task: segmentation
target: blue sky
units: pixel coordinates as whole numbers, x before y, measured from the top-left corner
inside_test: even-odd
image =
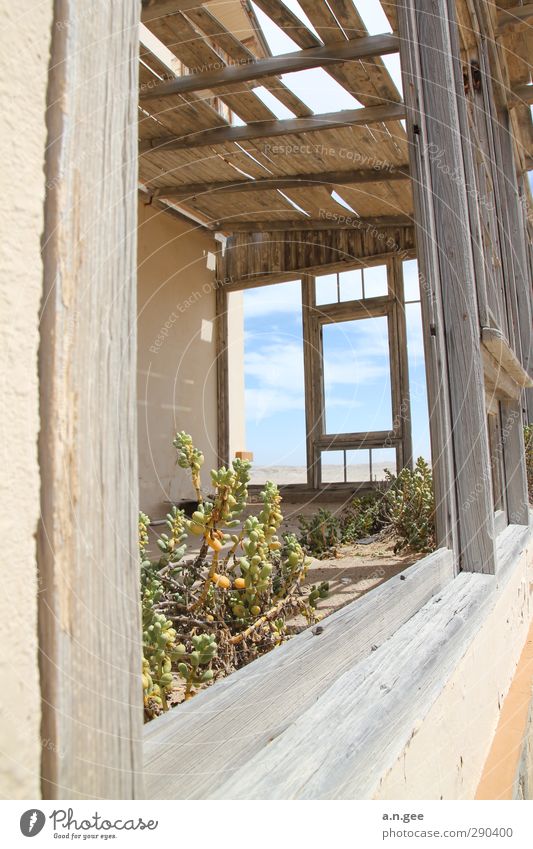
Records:
[[[245,315],[245,376],[247,449],[253,451],[257,465],[305,465],[305,418],[300,281],[249,290],[244,293]],[[326,414],[328,429],[333,432],[384,429],[390,425],[391,412],[386,319],[376,319],[357,323],[344,323],[326,328],[324,341],[325,353]],[[407,306],[414,451],[429,458],[429,444],[423,351],[418,305]],[[283,80],[316,113],[357,107],[358,101],[324,71],[317,69],[283,76]],[[298,46],[255,6],[254,9],[274,55],[297,50]],[[379,2],[368,1],[357,6],[371,35],[390,31],[390,27]],[[256,88],[256,92],[279,118],[292,117],[291,113],[263,88]],[[390,56],[383,58],[400,92],[401,76],[398,56]],[[341,282],[343,300],[360,296],[358,280]],[[407,289],[416,288],[416,263],[407,263],[405,268]],[[285,0],[286,5],[313,31],[311,24],[296,0]],[[324,277],[321,283],[322,302],[331,301],[332,280]],[[339,462],[341,457],[331,454],[331,462]],[[367,293],[372,284],[370,272],[367,281]]]

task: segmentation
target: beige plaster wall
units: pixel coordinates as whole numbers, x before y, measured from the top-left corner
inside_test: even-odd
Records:
[[[153,519],[162,518],[170,506],[164,502],[193,497],[193,491],[186,473],[175,465],[176,454],[172,442],[176,431],[184,430],[190,433],[205,455],[204,480],[208,482],[210,469],[216,466],[217,436],[217,407],[214,269],[214,255],[218,246],[214,239],[185,222],[153,207],[139,204],[138,261],[138,402],[140,507]]]
[[[236,451],[246,451],[245,392],[244,367],[244,294],[241,290],[228,295],[228,368],[230,425],[229,432],[229,440],[230,458],[234,457]]]
[[[382,779],[377,799],[474,799],[498,723],[503,703],[512,681],[528,632],[532,616],[533,544],[531,534],[528,545],[522,552],[510,578],[478,633],[466,649],[463,657],[428,714],[418,726],[393,767]]]
[[[52,20],[52,3],[23,0],[15,4],[5,2],[0,5],[0,53],[6,72],[0,78],[0,112],[3,124],[0,139],[1,183],[2,187],[0,257],[0,372],[2,383],[2,414],[0,418],[0,502],[0,537],[2,541],[2,592],[0,596],[0,678],[2,685],[0,716],[0,798],[35,798],[40,796],[40,697],[37,650],[37,575],[35,538],[40,510],[40,482],[37,452],[39,425],[37,356],[39,341],[39,314],[43,276],[39,242],[43,229],[45,117],[47,78]]]

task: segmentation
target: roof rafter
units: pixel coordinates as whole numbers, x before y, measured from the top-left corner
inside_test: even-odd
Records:
[[[198,195],[216,192],[221,193],[236,193],[322,186],[346,185],[372,183],[386,181],[408,180],[410,176],[408,164],[403,166],[385,166],[374,169],[364,169],[345,171],[327,171],[293,175],[286,177],[275,176],[262,178],[254,180],[239,180],[188,184],[160,187],[156,187],[151,194],[155,198],[162,197],[171,198],[191,198]]]
[[[142,0],[141,21],[144,23],[162,17],[197,8],[201,4],[201,0]]]
[[[243,141],[261,138],[266,138],[325,130],[356,125],[364,125],[405,119],[405,109],[403,104],[392,103],[383,105],[316,115],[310,117],[279,120],[258,121],[242,126],[225,126],[182,136],[168,136],[149,139],[140,142],[139,149],[140,153],[174,150]]]
[[[413,226],[413,220],[405,216],[358,217],[347,212],[344,214],[328,213],[329,216],[317,219],[308,218],[285,220],[223,220],[210,223],[210,229],[225,232],[243,233],[250,232],[309,231],[346,230],[371,230],[380,231],[400,227]]]
[[[335,46],[325,46],[313,48],[226,67],[221,70],[186,75],[173,80],[163,81],[150,90],[141,92],[140,97],[142,101],[171,95],[212,89],[240,82],[248,82],[270,76],[321,67],[345,61],[389,54],[398,52],[399,42],[398,37],[390,34],[363,37],[352,41],[346,41]]]
[[[513,24],[524,22],[533,18],[533,3],[528,3],[523,5],[512,7],[508,9],[498,9],[498,14],[497,18],[499,28],[503,28]]]

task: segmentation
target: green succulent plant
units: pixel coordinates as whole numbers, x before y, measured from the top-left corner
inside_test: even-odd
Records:
[[[533,504],[533,424],[529,424],[524,427],[524,440],[526,463],[527,485],[529,502]]]
[[[431,469],[423,458],[419,457],[413,469],[404,468],[396,477],[387,471],[388,488],[384,495],[384,506],[387,517],[399,539],[399,548],[408,546],[416,551],[423,552],[432,551],[435,547],[435,504]]]
[[[311,622],[318,618],[316,606],[325,593],[325,584],[304,593],[300,588],[310,563],[301,545],[293,535],[280,542],[279,531],[282,522],[281,497],[276,485],[268,481],[261,494],[261,507],[257,515],[246,515],[251,463],[237,459],[229,467],[210,471],[211,494],[205,498],[202,492],[201,471],[203,456],[187,433],[179,432],[173,441],[179,467],[189,471],[197,496],[197,506],[190,517],[174,506],[166,517],[166,530],[157,538],[158,560],[149,557],[149,518],[142,513],[139,518],[139,547],[141,562],[141,591],[144,653],[142,674],[146,718],[168,709],[171,693],[184,687],[184,698],[188,699],[223,673],[247,663],[251,658],[271,649],[287,638],[287,619],[299,610]],[[197,537],[200,550],[189,555],[189,541]]]

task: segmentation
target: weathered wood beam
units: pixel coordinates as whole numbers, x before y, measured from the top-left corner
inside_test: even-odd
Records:
[[[497,361],[499,368],[513,379],[520,388],[529,388],[533,387],[533,377],[531,377],[521,363],[500,330],[490,327],[482,327],[481,338],[482,343]]]
[[[201,0],[142,0],[141,21],[144,23],[166,16],[175,14],[197,8],[201,5]]]
[[[176,711],[169,711],[163,724],[148,722],[144,730],[147,798],[211,798],[219,786],[271,746],[275,740],[304,715],[331,686],[363,659],[377,656],[376,647],[382,646],[432,598],[439,596],[453,580],[453,555],[447,551],[438,551],[431,554],[325,619],[319,638],[309,628],[233,675],[198,694],[198,703],[186,702]],[[205,716],[210,716],[210,735],[205,734]],[[255,710],[242,710],[253,701]],[[366,739],[373,742],[376,728]],[[439,610],[441,604],[434,604],[431,610]],[[266,768],[257,779],[268,775]],[[439,663],[440,655],[435,655],[435,666]],[[420,659],[413,655],[411,665]],[[354,671],[348,678],[358,678]],[[379,682],[386,679],[375,676]]]
[[[41,430],[39,438],[39,465],[41,476],[41,525],[38,537],[39,591],[39,640],[42,707],[42,797],[51,799],[142,799],[142,699],[141,686],[142,632],[139,601],[138,510],[136,355],[136,229],[137,138],[135,125],[138,60],[138,8],[129,0],[93,4],[91,11],[75,0],[55,3],[48,85],[45,220],[43,239],[44,278],[39,361]],[[112,91],[116,98],[112,108],[105,108]]]
[[[403,104],[392,103],[383,105],[316,115],[311,117],[280,120],[257,121],[243,126],[225,126],[179,136],[165,136],[140,141],[139,150],[141,154],[150,152],[189,149],[201,146],[223,144],[261,138],[268,138],[294,134],[315,132],[354,125],[363,125],[400,120],[406,116]]]
[[[260,191],[283,190],[294,188],[360,184],[406,180],[410,178],[408,165],[400,166],[387,166],[377,169],[365,169],[346,171],[328,171],[295,175],[288,177],[273,176],[254,180],[236,180],[205,183],[184,184],[177,186],[156,187],[151,194],[154,199],[159,197],[189,199],[198,195],[217,193],[244,193]]]
[[[514,88],[509,99],[509,107],[526,104],[530,105],[533,104],[533,84],[523,84]]]
[[[479,321],[477,311],[475,270],[472,250],[467,188],[469,184],[465,162],[465,148],[469,142],[454,0],[426,0],[422,7],[418,0],[406,0],[397,6],[404,85],[408,115],[407,123],[415,204],[426,351],[428,364],[428,388],[437,517],[438,544],[452,544],[463,570],[495,574],[494,513],[492,501],[490,459],[486,420]],[[433,149],[439,152],[438,160],[427,153]],[[450,180],[450,173],[458,174],[457,179]]]
[[[220,70],[189,74],[175,79],[162,81],[149,90],[143,89],[140,94],[140,100],[144,101],[172,95],[209,90],[241,82],[248,82],[272,76],[315,68],[346,61],[385,55],[398,52],[398,38],[390,34],[382,34],[347,41],[334,46],[326,46],[299,51],[259,60],[230,65]]]
[[[220,220],[211,224],[211,229],[226,232],[281,232],[304,231],[352,230],[367,230],[373,228],[377,230],[412,225],[412,220],[407,217],[399,216],[358,218],[352,215],[340,213],[336,219],[331,212],[332,218],[287,220],[256,220],[251,219],[241,220]]]
[[[512,7],[508,9],[499,9],[497,19],[499,29],[505,28],[512,24],[516,24],[527,21],[533,18],[533,2],[519,6]]]
[[[187,12],[187,18],[203,33],[210,39],[213,46],[223,54],[228,64],[239,64],[257,61],[257,56],[232,33],[222,25],[219,19],[205,6],[199,6],[198,8]],[[302,117],[312,115],[313,111],[277,77],[262,79],[262,85],[291,111],[295,116]],[[256,22],[251,9],[246,8],[245,12],[251,12],[252,25],[256,28]],[[267,46],[264,52],[265,57],[271,54]],[[256,39],[261,40],[261,35],[256,29]]]
[[[249,288],[292,279],[300,279],[303,272],[322,274],[355,268],[368,259],[385,261],[392,255],[405,259],[415,257],[414,226],[380,229],[375,227],[329,231],[257,232],[252,234],[234,233],[227,238],[226,249],[219,273],[228,291],[241,288]]]

